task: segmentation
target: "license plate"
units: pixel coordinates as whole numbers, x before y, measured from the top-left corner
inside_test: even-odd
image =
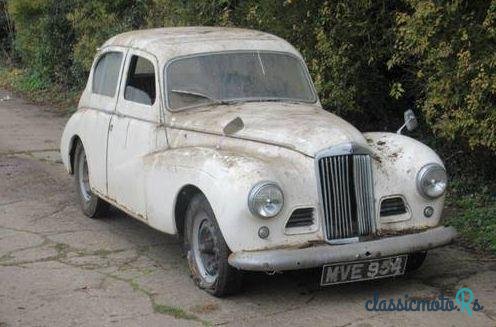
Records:
[[[397,256],[384,258],[334,264],[326,265],[323,268],[321,282],[322,286],[360,281],[383,278],[404,275],[407,261],[407,255]]]

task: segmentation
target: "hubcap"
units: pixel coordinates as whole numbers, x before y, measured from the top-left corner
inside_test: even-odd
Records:
[[[200,274],[209,283],[214,282],[218,274],[218,241],[216,237],[215,228],[211,221],[205,217],[201,219],[195,219],[193,241],[193,251],[195,256],[195,260],[198,266]]]
[[[81,192],[82,195],[86,202],[91,200],[91,191],[89,183],[89,178],[88,167],[85,152],[83,151],[80,157],[79,166],[79,184]]]

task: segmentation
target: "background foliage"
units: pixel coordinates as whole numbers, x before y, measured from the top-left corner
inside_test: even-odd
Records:
[[[13,23],[7,11],[7,4],[6,0],[0,0],[0,45],[1,49],[0,56],[3,57],[7,57],[11,53],[11,49],[13,40],[14,28]]]
[[[451,1],[443,2],[420,0],[409,0],[409,7],[405,10],[396,13],[396,33],[395,52],[387,64],[410,70],[415,78],[407,80],[405,84],[410,93],[414,92],[418,95],[415,99],[417,107],[422,110],[428,123],[437,133],[451,140],[460,139],[466,141],[471,148],[484,147],[496,152],[496,1]]]
[[[420,117],[422,130],[415,135],[440,152],[453,178],[452,194],[459,196],[451,203],[464,210],[471,206],[475,211],[459,220],[460,225],[477,218],[473,225],[492,224],[490,219],[479,219],[482,211],[486,216],[494,213],[496,178],[496,0],[335,0],[331,1],[313,0],[189,0],[0,0],[0,42],[3,57],[18,66],[14,80],[21,90],[58,90],[70,90],[74,94],[83,87],[96,50],[109,37],[127,30],[167,26],[208,25],[247,27],[270,32],[288,40],[298,48],[305,58],[325,108],[347,118],[362,130],[396,130],[402,121],[402,112],[412,107]],[[469,200],[474,193],[485,201]],[[486,234],[496,239],[492,226]]]
[[[248,27],[270,32],[287,39],[301,51],[307,61],[324,107],[352,120],[363,129],[390,129],[400,124],[402,110],[415,107],[424,120],[427,131],[451,141],[461,142],[465,148],[496,151],[496,0],[450,1],[418,0],[358,0],[352,1],[290,0],[278,1],[256,0],[206,0],[196,1],[174,0],[71,0],[67,1],[47,0],[0,0],[0,26],[3,51],[19,59],[20,64],[29,69],[33,81],[43,85],[54,83],[65,85],[69,88],[82,88],[97,47],[112,35],[128,30],[161,26],[196,25],[215,25]],[[15,24],[15,35],[9,32]]]

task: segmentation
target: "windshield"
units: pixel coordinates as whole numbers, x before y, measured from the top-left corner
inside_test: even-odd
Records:
[[[253,51],[204,54],[173,60],[167,68],[167,84],[168,104],[171,109],[179,109],[206,104],[219,104],[227,102],[262,101],[282,101],[315,102],[315,97],[306,68],[300,59],[290,54],[270,52]]]

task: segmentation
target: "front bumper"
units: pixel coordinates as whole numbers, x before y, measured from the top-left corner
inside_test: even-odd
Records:
[[[229,257],[229,264],[234,267],[242,270],[257,271],[278,271],[293,270],[317,267],[327,264],[339,262],[354,261],[362,259],[369,259],[423,251],[449,244],[457,235],[456,230],[452,227],[437,227],[423,232],[412,234],[384,238],[376,240],[340,245],[322,245],[299,249],[281,249],[247,252],[240,252],[232,253]]]

